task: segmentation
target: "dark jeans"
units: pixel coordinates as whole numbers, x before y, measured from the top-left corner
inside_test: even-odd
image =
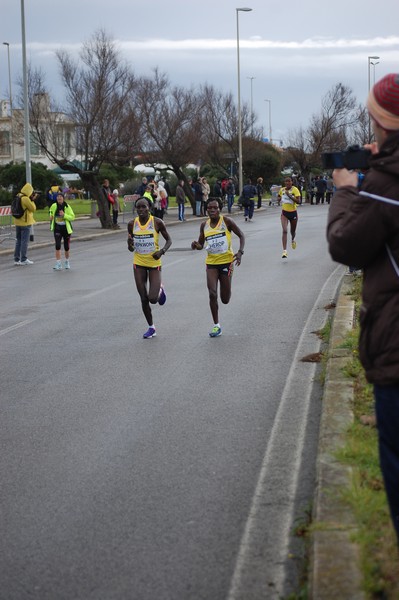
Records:
[[[184,203],[178,203],[178,217],[179,221],[183,221],[184,220],[185,208]]]
[[[392,519],[396,532],[399,545],[399,433],[399,385],[393,386],[383,386],[375,385],[374,390],[377,424],[379,440],[379,453],[381,470],[383,475],[385,487]]]
[[[28,226],[20,226],[16,225],[15,230],[16,236],[16,240],[14,254],[14,260],[24,262],[27,260],[27,252],[31,229],[30,225]]]
[[[248,203],[245,207],[244,216],[250,218],[248,219],[252,219],[254,212],[255,203],[254,199],[250,199],[246,201]]]

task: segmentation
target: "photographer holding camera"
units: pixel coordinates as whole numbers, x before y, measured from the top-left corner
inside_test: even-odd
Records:
[[[19,218],[14,217],[15,231],[15,240],[16,238],[14,253],[14,265],[19,266],[21,265],[26,266],[34,264],[31,260],[28,259],[27,254],[31,231],[31,227],[35,222],[33,214],[36,210],[36,206],[35,201],[39,195],[35,191],[30,183],[26,183],[22,188],[20,193],[19,193],[21,205],[23,210],[23,215]]]
[[[399,307],[399,74],[389,74],[376,83],[368,96],[367,105],[376,141],[366,147],[372,152],[368,160],[368,169],[359,188],[357,172],[349,172],[346,168],[335,168],[333,175],[334,183],[337,188],[330,205],[327,232],[330,253],[333,259],[347,265],[354,264],[363,269],[364,275],[360,321],[361,331],[359,343],[359,353],[368,381],[374,385],[375,406],[379,441],[380,463],[393,522],[399,543]]]

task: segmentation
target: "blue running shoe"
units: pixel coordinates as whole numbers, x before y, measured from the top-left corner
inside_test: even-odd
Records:
[[[156,331],[154,327],[149,327],[149,328],[143,335],[143,339],[149,339],[155,337],[156,337]]]
[[[222,329],[218,326],[214,326],[210,333],[209,334],[210,337],[217,337],[221,335],[222,335]]]
[[[159,305],[164,305],[166,301],[166,294],[163,286],[161,283],[160,290],[158,300]]]

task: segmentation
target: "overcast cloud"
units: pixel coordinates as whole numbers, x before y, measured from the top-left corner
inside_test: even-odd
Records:
[[[351,87],[359,101],[364,103],[368,89],[368,56],[380,56],[370,70],[371,82],[390,72],[399,72],[399,0],[385,0],[379,4],[370,0],[302,1],[246,0],[242,3],[229,0],[148,0],[144,2],[121,0],[70,0],[66,4],[52,0],[25,0],[26,39],[28,59],[33,67],[41,67],[47,75],[47,82],[59,98],[62,92],[55,52],[62,47],[77,56],[81,44],[102,27],[116,40],[123,56],[132,64],[135,73],[150,75],[155,66],[167,74],[173,83],[189,86],[207,82],[226,92],[237,94],[237,46],[236,7],[252,7],[252,12],[239,12],[240,63],[241,69],[241,100],[251,104],[251,80],[253,107],[266,136],[269,132],[269,104],[264,99],[271,100],[272,138],[287,144],[290,130],[307,125],[312,114],[319,111],[322,96],[336,83],[341,82]],[[2,0],[1,41],[9,42],[13,93],[17,91],[16,82],[22,71],[20,2],[16,0]],[[8,96],[7,48],[3,46],[0,55],[0,98]]]

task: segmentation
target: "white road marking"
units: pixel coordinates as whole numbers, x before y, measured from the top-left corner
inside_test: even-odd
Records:
[[[95,291],[89,293],[81,297],[84,299],[90,298],[94,297],[103,293],[105,293],[111,290],[126,284],[129,283],[126,281],[121,281],[117,283]]]
[[[29,320],[25,320],[9,327],[3,330],[0,330],[0,336],[4,335],[14,330],[24,326],[35,321],[37,319],[31,319]]]
[[[248,585],[252,583],[257,590],[257,583],[261,589],[259,597],[270,598],[280,598],[283,591],[285,576],[285,568],[290,540],[290,529],[293,525],[294,511],[294,503],[305,440],[305,436],[316,364],[311,364],[306,389],[298,389],[298,381],[295,374],[305,343],[305,336],[309,336],[310,325],[317,310],[320,310],[320,303],[326,288],[342,266],[338,266],[331,274],[323,286],[314,304],[303,329],[294,355],[264,455],[257,483],[241,540],[227,600],[244,600],[249,597],[256,597],[248,595]],[[262,564],[262,553],[257,542],[262,536],[260,529],[269,529],[269,524],[266,518],[268,492],[273,484],[275,477],[273,469],[279,468],[279,439],[287,428],[288,414],[292,411],[294,402],[300,395],[301,413],[301,420],[296,420],[294,424],[295,430],[290,441],[290,458],[285,457],[287,472],[286,486],[284,490],[284,504],[279,507],[279,528],[273,522],[273,531],[277,537],[273,542],[276,559],[273,565]],[[336,289],[341,280],[339,278]],[[270,588],[271,578],[273,583]]]

